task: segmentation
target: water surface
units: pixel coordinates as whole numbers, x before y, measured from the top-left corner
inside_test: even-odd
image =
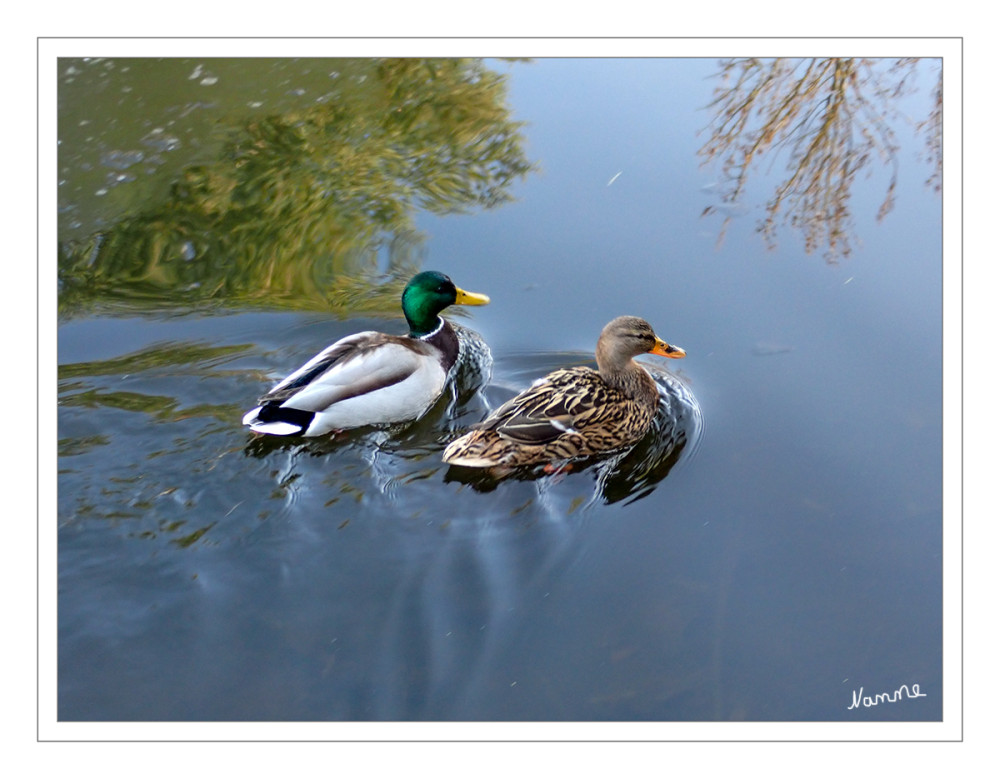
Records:
[[[941,200],[925,186],[917,141],[904,132],[896,207],[882,223],[874,220],[886,182],[879,170],[854,188],[860,249],[832,265],[788,230],[770,252],[753,228],[761,204],[749,196],[718,244],[718,222],[699,215],[717,200],[718,171],[697,159],[717,64],[712,60],[546,60],[487,64],[499,90],[478,92],[451,71],[378,71],[352,61],[65,61],[60,68],[61,279],[59,341],[59,718],[63,720],[650,720],[939,720],[941,716]],[[641,315],[689,357],[666,366],[698,399],[702,415],[693,435],[640,487],[634,474],[609,489],[599,468],[484,486],[450,474],[439,453],[456,433],[549,369],[589,362],[602,325],[625,313]],[[269,385],[342,335],[373,327],[401,333],[398,286],[416,266],[447,271],[461,287],[490,294],[492,305],[452,314],[487,339],[495,357],[492,379],[482,391],[443,400],[413,426],[353,432],[336,441],[259,440],[240,427],[240,416]],[[459,168],[398,169],[347,199],[335,170],[363,162],[345,154],[364,137],[373,160],[416,155],[414,137],[381,120],[388,97],[370,86],[377,77],[396,85],[419,128],[423,75],[439,88],[434,99],[477,109],[420,136],[424,145],[473,121],[524,147],[496,149],[511,176],[484,195]],[[927,697],[849,711],[853,690],[888,691],[916,682]],[[316,106],[349,105],[335,120]],[[767,196],[764,170],[753,194]]]

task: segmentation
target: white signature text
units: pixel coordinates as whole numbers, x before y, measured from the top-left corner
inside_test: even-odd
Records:
[[[864,687],[852,692],[853,699],[848,711],[863,706],[867,708],[879,705],[881,703],[895,703],[904,698],[912,698],[927,697],[925,693],[921,693],[919,683],[911,686],[904,684],[892,692],[884,692],[871,696],[863,694]]]

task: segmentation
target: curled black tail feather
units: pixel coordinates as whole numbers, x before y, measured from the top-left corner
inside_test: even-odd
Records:
[[[260,409],[256,417],[256,421],[264,423],[271,422],[283,422],[300,427],[300,432],[305,432],[311,423],[315,414],[311,412],[280,405],[279,403],[265,403]]]

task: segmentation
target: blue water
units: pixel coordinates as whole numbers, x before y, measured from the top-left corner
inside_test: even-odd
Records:
[[[859,250],[835,265],[805,253],[798,235],[786,229],[771,252],[753,228],[761,204],[751,199],[718,245],[718,221],[701,217],[719,173],[696,159],[716,66],[713,60],[544,60],[494,66],[509,74],[510,102],[540,169],[515,186],[516,201],[491,211],[417,218],[427,237],[424,264],[493,299],[458,320],[482,334],[495,353],[493,383],[451,415],[444,404],[409,429],[352,433],[342,442],[254,443],[238,422],[260,392],[337,337],[372,326],[398,331],[401,321],[242,309],[99,312],[63,320],[58,331],[61,367],[150,352],[157,357],[128,369],[84,368],[61,380],[59,428],[59,717],[63,720],[775,720],[939,720],[942,712],[941,595],[941,229],[939,197],[925,187],[917,140],[905,135],[896,208],[879,224],[874,219],[886,181],[880,169],[855,187]],[[689,356],[668,366],[696,395],[704,418],[700,434],[650,492],[634,502],[602,500],[595,469],[480,489],[450,477],[439,456],[449,436],[546,370],[590,360],[602,325],[619,314],[639,314]],[[916,682],[926,697],[851,711],[852,690],[888,691]],[[763,170],[753,189],[765,195],[776,171]]]

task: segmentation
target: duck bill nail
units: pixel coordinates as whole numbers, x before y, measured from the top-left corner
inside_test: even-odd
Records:
[[[457,287],[456,305],[485,305],[489,303],[490,299],[487,295],[473,292],[468,292]]]

